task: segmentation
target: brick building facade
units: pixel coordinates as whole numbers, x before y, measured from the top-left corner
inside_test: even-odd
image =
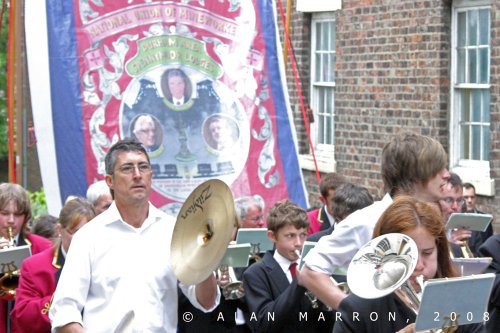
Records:
[[[366,186],[375,197],[383,196],[383,184],[380,174],[381,151],[386,142],[396,133],[407,130],[430,136],[440,141],[450,155],[450,170],[457,172],[464,181],[471,181],[477,187],[479,208],[500,217],[499,200],[496,195],[499,190],[500,153],[498,143],[500,136],[498,85],[500,74],[500,21],[497,17],[499,1],[361,0],[343,0],[339,9],[322,11],[298,11],[297,7],[305,6],[300,0],[293,5],[290,35],[305,104],[313,109],[314,122],[309,125],[316,128],[322,103],[318,104],[314,73],[318,69],[313,63],[324,56],[317,46],[322,37],[317,35],[322,22],[331,22],[335,31],[328,36],[335,44],[332,51],[335,59],[333,78],[325,88],[332,87],[334,94],[333,111],[332,152],[322,152],[318,137],[320,130],[312,131],[313,148],[318,150],[320,173],[335,171],[345,175],[350,181]],[[457,112],[469,111],[462,95],[473,96],[475,86],[459,84],[461,73],[460,53],[454,54],[454,36],[463,33],[460,27],[466,21],[468,31],[476,31],[479,37],[489,35],[489,47],[483,42],[474,44],[474,33],[468,34],[467,51],[483,57],[489,50],[489,67],[484,61],[477,66],[479,72],[489,71],[489,79],[483,79],[478,73],[481,100],[488,117],[481,118],[480,123],[490,130],[481,136],[486,149],[478,149],[487,152],[478,158],[482,170],[463,162],[463,155],[479,147],[472,145],[470,149],[462,149],[457,143],[464,135],[463,119],[457,119]],[[302,165],[311,206],[318,205],[318,184],[307,136],[291,64],[289,60],[286,67],[291,104],[297,129]],[[485,32],[485,18],[489,15],[489,34]],[[471,66],[466,69],[473,78],[475,71]],[[472,64],[475,58],[469,55],[467,61]],[[279,19],[282,36],[284,23]],[[282,0],[283,12],[288,2]],[[458,46],[463,41],[458,36]],[[323,65],[322,70],[331,68]],[[475,48],[470,44],[481,45]],[[470,109],[477,105],[472,103]]]

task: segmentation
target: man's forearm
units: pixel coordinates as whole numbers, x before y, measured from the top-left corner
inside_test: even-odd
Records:
[[[202,306],[207,310],[214,306],[216,301],[217,289],[218,288],[217,281],[214,275],[212,273],[208,278],[196,285],[195,290],[198,303]]]
[[[58,329],[57,330],[58,333],[84,333],[84,330],[80,323],[72,322],[74,323],[70,323]]]

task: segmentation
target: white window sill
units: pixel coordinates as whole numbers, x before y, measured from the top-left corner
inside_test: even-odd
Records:
[[[326,156],[316,155],[316,160],[318,168],[321,173],[325,173],[336,172],[336,161],[330,156]],[[306,154],[308,155],[299,155],[299,161],[301,169],[305,170],[314,171],[316,170],[314,163],[314,159],[313,159],[312,155]]]
[[[482,172],[476,168],[454,167],[452,171],[459,175],[463,183],[468,182],[474,185],[476,190],[476,194],[482,196],[495,196],[495,180],[489,177],[489,171]]]

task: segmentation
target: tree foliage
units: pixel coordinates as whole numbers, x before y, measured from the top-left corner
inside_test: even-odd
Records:
[[[42,215],[47,214],[48,212],[45,193],[43,188],[42,188],[35,192],[28,191],[28,193],[32,206],[32,213],[33,219],[35,219]]]
[[[8,154],[8,142],[7,111],[7,60],[8,38],[8,10],[6,9],[2,20],[2,24],[0,38],[0,160],[7,158]],[[2,3],[0,0],[0,8]]]

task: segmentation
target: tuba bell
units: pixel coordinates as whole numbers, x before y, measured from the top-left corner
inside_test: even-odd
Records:
[[[368,299],[374,299],[382,297],[394,292],[397,297],[410,309],[416,314],[418,314],[420,303],[420,297],[409,280],[418,262],[418,248],[414,241],[409,237],[403,234],[394,233],[379,236],[373,239],[362,247],[356,254],[352,260],[348,268],[347,281],[351,291],[360,297]],[[450,333],[455,331],[458,327],[455,323],[451,323],[451,326],[442,328],[438,330],[431,330],[431,332]],[[423,276],[420,276],[416,280],[423,291]]]
[[[16,290],[19,284],[20,272],[17,266],[13,263],[2,264],[0,275],[0,299],[7,300],[15,300]],[[8,237],[7,239],[9,244],[7,248],[11,248],[14,247],[13,227],[7,227]]]

